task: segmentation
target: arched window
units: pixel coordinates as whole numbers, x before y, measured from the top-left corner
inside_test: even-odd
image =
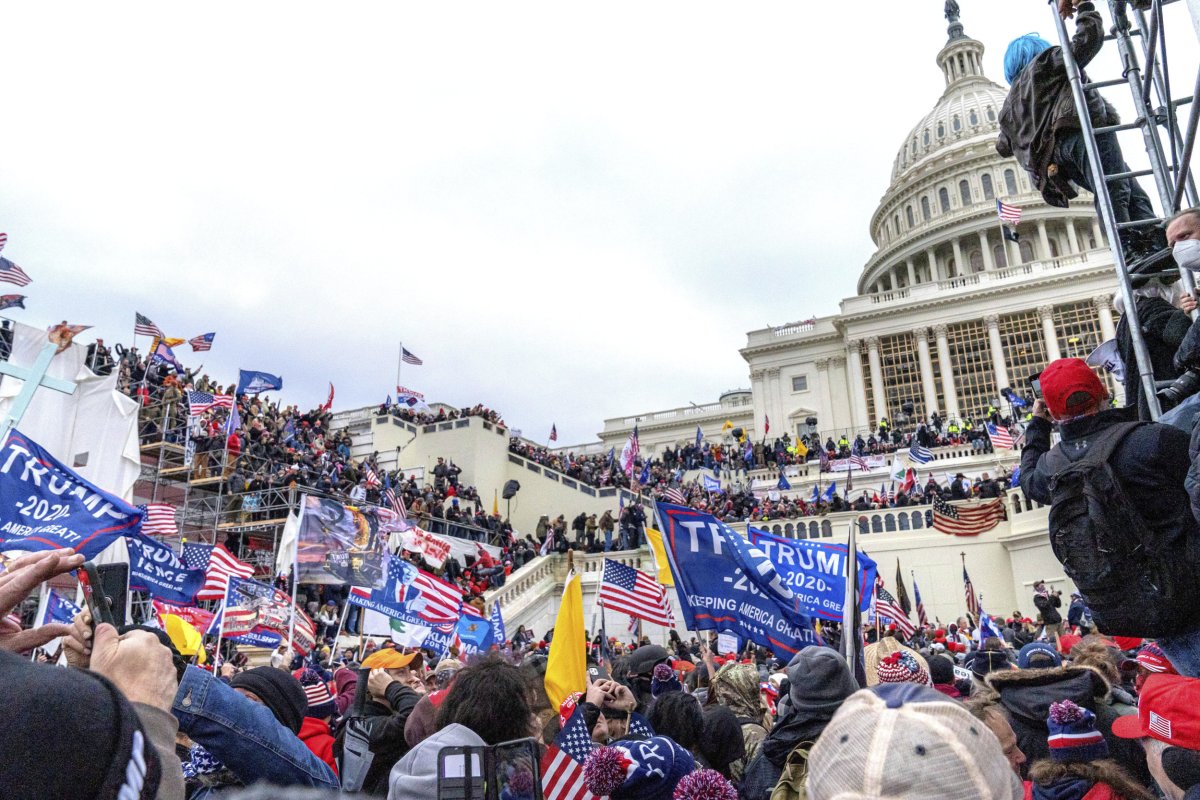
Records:
[[[833,533],[832,528],[832,524],[830,520],[826,519],[821,522],[821,538],[831,538]]]
[[[983,194],[985,200],[990,200],[994,199],[994,193],[992,177],[990,174],[986,173],[980,177]]]
[[[930,130],[925,128],[923,135],[923,141],[925,146],[927,147],[930,145],[931,137]]]
[[[921,207],[922,217],[924,221],[929,221],[931,217],[930,205],[928,197],[921,197]]]
[[[1023,239],[1019,244],[1019,250],[1022,263],[1029,263],[1035,259],[1032,244],[1027,240]]]
[[[884,517],[884,528],[886,532],[892,532],[896,531],[896,520],[894,514],[886,514]]]
[[[1060,254],[1059,249],[1057,243],[1054,238],[1049,238],[1048,241],[1050,252],[1051,258],[1057,258]]]
[[[957,114],[953,116],[952,123],[952,127],[953,131],[957,132],[961,130],[961,119]]]
[[[786,523],[784,527],[785,536],[790,538],[794,538],[794,527],[792,523]]]
[[[948,190],[944,187],[941,187],[938,192],[939,203],[942,213],[946,213],[950,211],[950,202]]]
[[[918,511],[912,513],[912,525],[913,529],[920,529],[924,527],[925,517],[924,513]]]
[[[907,514],[901,513],[898,519],[899,526],[899,530],[906,531],[910,529],[909,518]]]
[[[1017,195],[1018,191],[1015,173],[1012,169],[1006,169],[1004,173],[1004,177],[1007,194],[1011,197]]]
[[[945,137],[945,128],[944,123],[939,122],[937,129],[937,136],[940,140]]]
[[[972,250],[969,256],[969,262],[971,271],[976,273],[984,271],[984,263],[981,250]]]
[[[908,226],[911,228],[915,225],[914,213],[911,204],[906,206],[905,211]]]
[[[971,205],[971,191],[969,183],[967,180],[963,179],[959,183],[960,200],[963,207]]]
[[[894,231],[898,236],[901,230],[900,217],[898,213],[894,215]]]
[[[969,113],[969,122],[971,126],[978,126],[979,122],[978,116],[976,111],[973,108]]]
[[[994,122],[996,121],[996,115],[993,107],[988,106],[986,110],[986,115],[988,120]]]
[[[815,539],[820,536],[820,528],[818,522],[814,521],[809,523],[809,538]]]
[[[876,533],[883,532],[883,526],[881,517],[878,515],[873,515],[871,519],[871,526],[872,532]]]
[[[1007,260],[1005,247],[1001,244],[993,246],[993,259],[996,265],[997,269],[1002,269],[1007,267]]]

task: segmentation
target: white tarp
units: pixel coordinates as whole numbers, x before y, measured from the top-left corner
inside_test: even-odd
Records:
[[[118,372],[116,366],[110,376],[97,376],[85,366],[86,345],[74,344],[53,359],[48,371],[49,376],[77,382],[75,393],[68,395],[46,387],[39,388],[17,428],[96,485],[127,500],[132,499],[132,488],[140,470],[136,401],[116,391]],[[14,322],[14,342],[9,362],[15,366],[30,367],[48,341],[46,330]],[[25,382],[5,374],[0,382],[0,414],[6,414]]]

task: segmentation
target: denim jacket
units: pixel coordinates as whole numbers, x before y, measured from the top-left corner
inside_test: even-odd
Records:
[[[179,722],[179,729],[217,758],[246,785],[260,781],[282,786],[299,786],[339,788],[339,782],[330,768],[310,751],[296,735],[279,723],[269,709],[247,699],[212,674],[189,665],[179,686],[172,709]]]

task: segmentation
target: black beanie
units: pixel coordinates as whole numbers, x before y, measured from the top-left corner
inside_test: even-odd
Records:
[[[1011,669],[1011,665],[1005,653],[1001,651],[980,650],[976,653],[971,665],[971,670],[977,677],[981,678],[994,671]]]
[[[1178,787],[1185,790],[1200,786],[1200,752],[1176,747],[1166,747],[1162,754],[1162,767],[1168,778]]]
[[[153,745],[143,731],[133,707],[113,684],[92,672],[38,664],[0,650],[0,703],[11,723],[0,728],[0,792],[6,800],[53,798],[60,800],[115,800],[119,797],[149,800],[157,795],[162,770]]]
[[[934,684],[952,684],[955,680],[954,665],[952,661],[944,655],[938,654],[934,654],[928,660],[929,671],[931,679]]]
[[[299,682],[289,673],[274,667],[263,666],[239,673],[232,678],[230,685],[234,688],[241,688],[251,692],[258,696],[266,707],[271,710],[278,721],[295,733],[299,733],[307,707],[307,698]]]

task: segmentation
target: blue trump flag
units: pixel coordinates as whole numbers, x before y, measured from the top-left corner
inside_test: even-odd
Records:
[[[721,492],[721,485],[719,480],[707,475],[703,475],[703,487],[706,492]]]
[[[752,527],[747,529],[750,542],[766,554],[775,568],[795,594],[801,610],[813,616],[838,622],[842,621],[846,591],[845,578],[847,546],[840,544],[783,538]],[[859,549],[857,558],[858,574],[858,595],[861,599],[860,611],[865,612],[870,608],[871,591],[877,574],[876,563]]]
[[[796,596],[763,552],[745,540],[732,529],[710,515],[689,508],[658,502],[658,515],[663,524],[664,543],[671,566],[683,615],[688,629],[728,631],[770,649],[780,657],[790,657],[804,647],[821,643],[812,628],[811,621],[800,609]]]
[[[192,603],[196,594],[204,584],[206,571],[202,569],[188,569],[171,548],[138,531],[126,537],[130,561],[130,589],[146,591],[153,596],[171,603],[187,605]]]
[[[239,370],[239,380],[235,394],[239,396],[243,394],[257,394],[265,391],[282,389],[282,378],[265,372],[250,370]]]
[[[813,490],[812,496],[809,502],[814,503],[818,502],[820,495],[818,486],[814,485]]]
[[[502,647],[507,640],[505,625],[502,615],[500,602],[496,600],[493,604],[490,620],[494,640],[497,645]]]
[[[831,481],[829,485],[822,494],[822,498],[827,501],[831,501],[836,491],[836,481]]]
[[[49,452],[14,429],[0,453],[0,550],[24,550],[35,551],[72,548],[90,559],[122,536],[139,530],[146,513],[92,484],[53,457]]]
[[[64,597],[55,589],[48,589],[47,600],[43,616],[38,625],[42,626],[54,622],[58,622],[70,624],[81,611],[80,607]]]
[[[789,490],[792,488],[790,484],[787,480],[782,470],[780,472],[779,479],[777,485],[777,489],[781,490]]]

